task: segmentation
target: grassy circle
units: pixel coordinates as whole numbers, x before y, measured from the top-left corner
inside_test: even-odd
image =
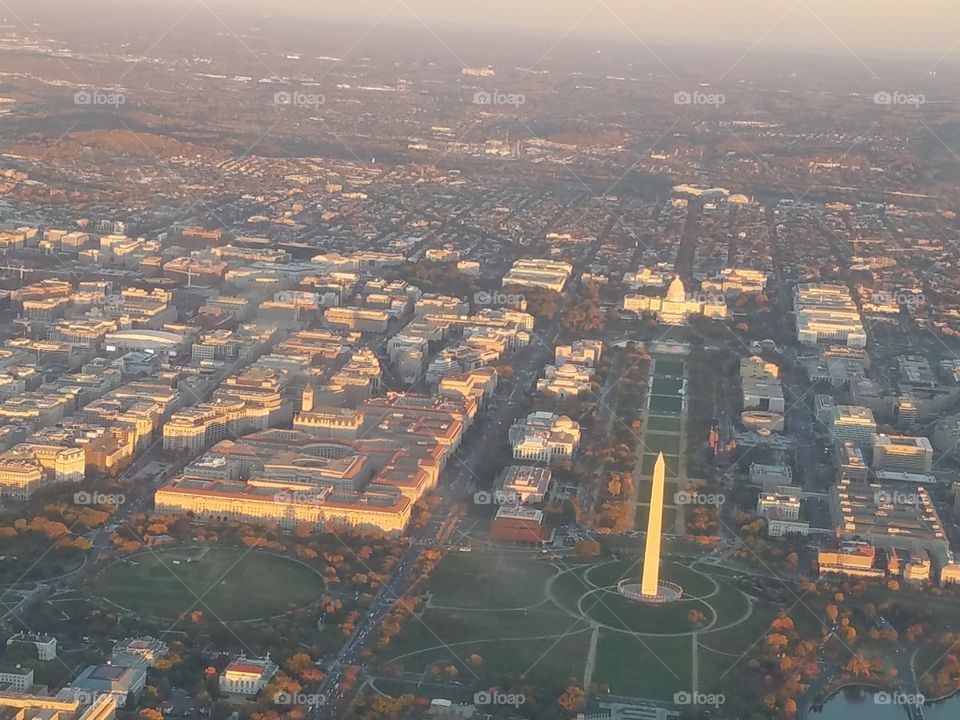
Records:
[[[155,617],[173,618],[199,610],[205,620],[249,620],[275,616],[310,603],[321,595],[325,587],[323,580],[314,570],[299,562],[269,553],[236,548],[188,548],[155,552],[144,552],[116,561],[102,570],[94,580],[94,590],[110,601],[134,612]]]
[[[716,592],[716,586],[713,580],[704,574],[683,565],[666,561],[661,564],[661,575],[664,579],[677,583],[683,588],[685,596],[704,598],[709,596]],[[620,560],[594,567],[588,571],[586,578],[592,584],[599,587],[607,587],[615,585],[622,579],[629,578],[639,581],[642,576],[643,560],[632,560]]]
[[[626,598],[614,589],[598,589],[582,597],[579,603],[579,609],[592,619],[611,629],[634,633],[653,634],[680,634],[687,633],[694,629],[688,619],[688,612],[699,611],[704,617],[706,624],[711,626],[715,621],[715,614],[711,606],[699,600],[685,599],[660,605],[641,603]]]
[[[610,630],[654,636],[681,635],[694,631],[707,632],[741,622],[750,611],[749,603],[743,593],[722,580],[717,579],[707,573],[673,562],[664,562],[661,568],[661,578],[682,585],[684,593],[682,598],[676,602],[658,605],[635,602],[623,597],[616,589],[616,583],[624,577],[639,581],[642,573],[642,562],[631,559],[622,559],[585,568],[574,568],[561,573],[553,584],[553,590],[557,603],[574,616],[580,615],[600,624]],[[695,610],[704,616],[697,627],[691,624],[688,614]]]

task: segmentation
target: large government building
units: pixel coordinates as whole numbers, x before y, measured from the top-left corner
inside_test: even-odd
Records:
[[[722,297],[688,297],[682,280],[676,276],[670,284],[665,297],[656,297],[634,294],[626,295],[623,302],[623,310],[637,314],[650,313],[656,316],[659,322],[668,325],[685,325],[691,315],[699,314],[711,319],[726,319],[729,315],[727,306]]]

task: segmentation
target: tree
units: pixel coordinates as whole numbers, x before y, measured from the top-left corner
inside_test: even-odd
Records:
[[[788,615],[781,615],[771,622],[771,628],[788,632],[794,630],[794,622]]]
[[[859,677],[868,676],[872,674],[870,662],[862,655],[856,652],[844,666],[844,670],[851,674]]]
[[[301,674],[304,670],[313,666],[313,662],[309,655],[301,652],[295,654],[289,658],[286,664],[286,669],[293,674]]]
[[[322,681],[325,677],[325,673],[314,667],[306,668],[299,673],[300,678],[306,683],[314,683]]]
[[[779,633],[771,633],[767,636],[766,641],[767,645],[772,649],[781,650],[787,647],[790,642],[786,636]]]
[[[578,712],[584,705],[584,692],[582,688],[575,686],[569,686],[560,696],[557,701],[561,708],[570,713]]]
[[[511,379],[514,375],[514,370],[512,366],[504,364],[499,365],[495,365],[494,368],[501,377],[505,379]]]
[[[575,552],[577,556],[584,557],[595,557],[600,555],[601,547],[597,541],[588,539],[580,541],[575,545]]]

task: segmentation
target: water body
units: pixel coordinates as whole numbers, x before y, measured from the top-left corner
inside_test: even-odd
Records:
[[[908,714],[905,708],[894,705],[879,705],[872,700],[876,689],[859,686],[851,686],[844,689],[831,697],[819,711],[812,711],[809,715],[810,720],[906,720]],[[957,720],[960,716],[960,695],[956,695],[945,701],[925,706],[924,711],[925,720]]]
[[[878,691],[873,688],[861,686],[849,686],[841,690],[830,698],[819,711],[815,710],[809,713],[810,720],[905,720],[908,716],[906,711],[903,707],[887,705],[879,705],[874,702],[874,693]]]
[[[924,710],[925,720],[955,720],[960,717],[960,696],[955,695],[950,698],[942,702],[926,706]]]

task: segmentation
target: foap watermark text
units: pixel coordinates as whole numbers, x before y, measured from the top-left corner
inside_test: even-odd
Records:
[[[722,494],[711,494],[687,491],[681,491],[674,494],[674,503],[677,505],[692,505],[715,506],[722,505],[725,501],[725,496]]]
[[[473,499],[475,505],[500,505],[511,506],[518,505],[520,501],[517,493],[497,490],[492,492],[484,491],[478,491],[474,493]]]
[[[719,707],[725,703],[725,695],[721,694],[709,694],[697,692],[680,691],[673,696],[673,704],[686,706]]]
[[[718,107],[726,103],[725,95],[718,93],[707,93],[700,91],[679,91],[674,94],[674,104],[688,106],[707,106]]]
[[[324,94],[314,93],[307,93],[300,91],[287,91],[286,90],[276,92],[273,97],[273,104],[277,106],[287,106],[305,108],[317,108],[325,104],[326,100]]]
[[[489,92],[487,91],[477,91],[473,97],[473,103],[477,105],[494,106],[509,106],[518,107],[526,102],[524,94],[515,93],[505,93],[498,91]]]
[[[896,106],[900,105],[918,107],[926,102],[925,96],[921,93],[906,93],[898,91],[878,91],[874,96],[874,103],[878,105]]]
[[[926,700],[925,696],[921,693],[905,693],[897,691],[881,691],[874,694],[873,698],[874,704],[881,705],[894,705],[921,706],[925,704]]]
[[[484,306],[519,306],[525,303],[525,296],[521,294],[511,293],[505,293],[494,291],[480,291],[474,294],[474,304]]]
[[[95,91],[81,90],[73,94],[73,103],[78,106],[95,106],[120,107],[126,103],[126,96],[122,93],[108,93],[100,91]]]
[[[295,693],[283,691],[276,694],[273,699],[274,705],[287,706],[302,706],[313,707],[325,704],[325,698],[319,694],[311,694],[299,692]]]
[[[475,693],[473,700],[474,705],[483,706],[495,705],[517,707],[524,704],[526,700],[525,695],[516,693],[504,693],[494,689],[489,690],[483,690]]]
[[[81,491],[74,493],[74,505],[90,506],[103,505],[118,506],[124,504],[126,501],[125,495],[121,494]]]

